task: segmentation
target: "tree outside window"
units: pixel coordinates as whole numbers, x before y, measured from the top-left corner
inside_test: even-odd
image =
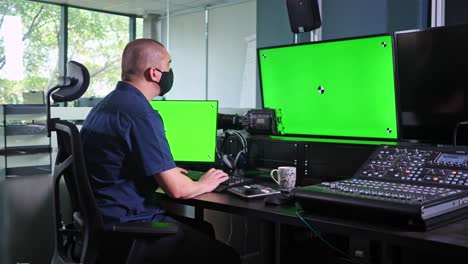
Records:
[[[86,66],[90,73],[90,86],[87,92],[84,96],[91,96],[102,97],[114,89],[117,81],[120,80],[120,63],[122,51],[129,40],[129,17],[73,8],[69,8],[68,39],[68,55],[69,59],[78,61]]]
[[[60,20],[60,7],[53,5],[43,4],[34,2],[18,0],[2,0],[0,3],[0,104],[14,104],[23,103],[22,92],[35,91],[46,91],[51,85],[55,84],[58,71],[58,52]]]
[[[23,104],[23,92],[35,91],[45,93],[48,89],[56,84],[59,71],[59,53],[61,13],[61,6],[24,0],[0,0],[0,104]],[[83,64],[88,68],[91,77],[90,86],[85,96],[103,97],[114,88],[116,81],[120,80],[120,62],[121,54],[125,45],[129,40],[129,17],[125,16],[74,8],[68,8],[68,60],[75,60]],[[137,28],[141,26],[142,22],[139,18]]]

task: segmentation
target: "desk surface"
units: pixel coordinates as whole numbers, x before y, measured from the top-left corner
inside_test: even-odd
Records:
[[[317,213],[313,214],[307,213],[303,216],[314,228],[323,233],[331,233],[362,237],[371,240],[385,241],[387,243],[399,246],[429,250],[434,250],[447,254],[468,256],[468,219],[464,219],[426,232],[412,231],[405,231],[395,227],[359,222],[354,220],[323,216]],[[301,219],[297,216],[296,212],[301,207],[298,205],[284,205],[278,206],[265,204],[264,199],[260,198],[245,199],[226,192],[221,193],[207,193],[188,200],[176,200],[168,197],[162,193],[158,193],[158,196],[171,203],[189,205],[199,209],[207,209],[252,217],[267,221],[283,224],[299,226],[305,226]]]

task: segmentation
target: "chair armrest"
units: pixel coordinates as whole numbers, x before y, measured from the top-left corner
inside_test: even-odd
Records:
[[[113,224],[112,231],[118,233],[122,233],[138,235],[164,236],[173,234],[177,233],[179,227],[175,223],[163,222],[130,222],[126,223]]]

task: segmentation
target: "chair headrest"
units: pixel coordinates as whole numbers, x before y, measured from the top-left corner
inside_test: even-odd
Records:
[[[61,84],[59,84],[60,88],[52,94],[52,99],[56,102],[61,102],[72,101],[77,99],[81,97],[86,91],[88,89],[90,78],[89,72],[85,66],[75,61],[69,61],[67,64],[67,76],[63,77]]]

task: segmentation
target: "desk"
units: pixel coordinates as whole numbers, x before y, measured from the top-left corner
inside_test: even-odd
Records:
[[[393,227],[359,222],[351,220],[328,217],[310,213],[306,213],[304,217],[311,225],[322,233],[330,233],[349,237],[353,241],[361,241],[365,240],[377,247],[377,256],[371,256],[375,263],[416,263],[411,258],[421,260],[423,256],[417,253],[427,255],[430,261],[437,257],[447,263],[468,263],[468,218],[433,230],[424,232],[416,232],[404,231]],[[203,218],[203,210],[207,209],[256,218],[275,225],[275,230],[278,231],[282,225],[305,227],[304,223],[297,217],[296,212],[298,205],[280,206],[265,205],[262,199],[244,199],[229,193],[207,193],[188,200],[177,200],[169,198],[164,194],[158,193],[159,198],[162,198],[163,202],[187,205],[195,207],[195,218]],[[281,256],[277,255],[273,257],[278,264]],[[274,246],[278,246],[280,242],[276,241]],[[280,239],[279,235],[275,235],[276,239]]]

